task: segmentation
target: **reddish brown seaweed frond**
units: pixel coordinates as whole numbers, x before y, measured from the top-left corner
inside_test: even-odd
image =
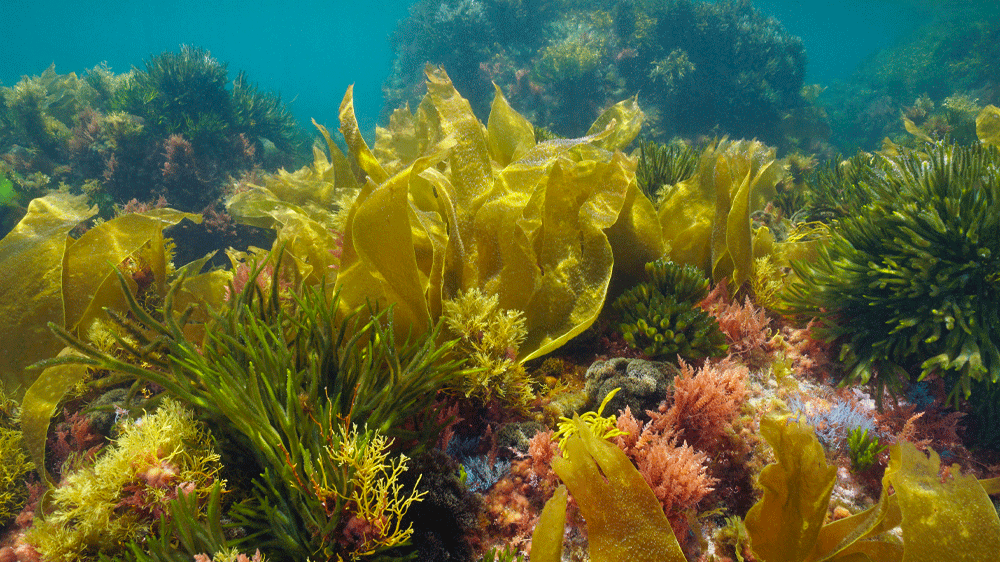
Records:
[[[722,436],[731,432],[731,425],[740,413],[740,409],[747,396],[747,381],[749,377],[749,368],[728,358],[714,363],[708,362],[696,372],[689,363],[680,362],[681,372],[674,380],[673,402],[664,414],[651,412],[652,422],[660,431],[673,427],[680,437],[700,450],[713,450]]]

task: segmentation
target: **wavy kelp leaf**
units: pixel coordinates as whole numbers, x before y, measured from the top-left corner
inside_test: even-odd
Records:
[[[996,477],[988,479],[980,480],[980,484],[988,495],[1000,495],[1000,477]]]
[[[750,279],[754,259],[760,256],[764,246],[758,245],[759,233],[767,231],[766,227],[761,227],[755,232],[751,227],[751,213],[754,208],[752,202],[755,198],[760,200],[761,187],[773,189],[775,180],[772,176],[771,170],[775,165],[773,160],[765,164],[752,178],[749,171],[732,199],[732,203],[726,222],[725,240],[726,244],[725,253],[726,259],[717,258],[713,268],[713,279],[730,278],[733,286],[738,287]],[[729,265],[720,267],[724,261]]]
[[[632,562],[641,561],[682,562],[686,559],[658,500],[642,476],[623,452],[611,443],[596,436],[589,426],[577,417],[572,422],[578,431],[566,440],[565,458],[558,457],[552,461],[552,467],[574,497],[586,522],[591,560],[595,562]]]
[[[431,107],[434,111],[426,111],[431,121],[428,134],[433,138],[452,138],[456,141],[449,155],[449,178],[454,190],[454,203],[459,212],[459,227],[465,229],[478,207],[488,198],[494,179],[494,174],[490,156],[486,129],[474,114],[468,101],[460,95],[443,69],[428,66],[425,72],[427,83],[427,93],[420,107]]]
[[[836,468],[826,463],[824,450],[815,435],[813,428],[803,422],[769,415],[761,419],[760,432],[772,447],[777,462],[764,467],[759,477],[759,484],[764,490],[762,498],[750,509],[745,518],[746,529],[751,539],[752,549],[759,560],[770,562],[804,562],[813,550],[826,516],[831,493],[836,482]]]
[[[424,331],[430,326],[431,320],[425,293],[427,286],[427,275],[419,270],[416,257],[415,238],[412,231],[408,195],[408,177],[404,171],[380,185],[363,190],[351,212],[344,241],[345,251],[341,257],[341,270],[337,280],[344,285],[341,296],[344,307],[353,308],[370,298],[385,305],[395,303],[395,319],[398,327],[405,330]],[[347,246],[354,250],[348,253]]]
[[[586,135],[594,134],[609,128],[614,120],[613,133],[601,140],[594,143],[598,147],[611,151],[624,149],[639,134],[644,118],[644,114],[638,106],[637,95],[632,98],[621,101],[604,111],[592,125]]]
[[[389,175],[394,175],[418,158],[427,148],[428,139],[418,128],[420,121],[417,116],[412,114],[408,103],[405,107],[394,110],[389,119],[389,126],[385,128],[380,126],[376,126],[376,142],[373,150],[375,158]]]
[[[616,223],[634,179],[634,163],[622,154],[614,154],[590,145],[620,133],[617,118],[593,136],[534,144],[528,133],[531,127],[511,110],[502,96],[493,103],[497,116],[491,116],[492,127],[484,127],[475,117],[467,101],[458,94],[443,70],[427,67],[428,93],[412,117],[398,116],[394,123],[403,131],[386,130],[381,139],[405,138],[418,130],[424,145],[423,154],[382,183],[370,179],[350,211],[338,280],[343,282],[342,303],[353,308],[371,298],[397,303],[397,331],[421,328],[440,314],[440,301],[474,287],[499,296],[501,307],[525,311],[529,334],[521,350],[524,360],[548,352],[591,324],[603,305],[614,262],[606,230]],[[345,138],[359,138],[349,90],[341,107]],[[352,153],[364,155],[366,148],[359,143]],[[622,226],[618,239],[629,236],[630,230]],[[382,153],[400,155],[388,144]]]
[[[22,403],[21,424],[23,432],[24,446],[39,472],[50,486],[59,480],[48,472],[45,462],[45,454],[47,435],[51,417],[56,413],[57,406],[67,392],[83,382],[88,377],[88,368],[86,364],[72,363],[52,365],[46,368],[39,373],[35,372],[36,378],[26,392]],[[74,350],[65,347],[58,355],[59,359],[70,355],[81,355]]]
[[[928,562],[944,560],[963,561],[976,561],[995,560],[1000,552],[1000,519],[984,488],[974,476],[961,474],[958,464],[952,465],[950,475],[942,480],[940,473],[940,457],[931,449],[929,458],[907,441],[890,449],[890,462],[883,480],[895,489],[901,513],[905,562]]]
[[[353,83],[348,89],[342,102],[339,113],[340,129],[345,138],[349,151],[363,171],[368,175],[370,180],[378,184],[388,179],[388,175],[378,162],[361,135],[355,115],[353,104]]]
[[[228,297],[229,284],[233,276],[231,270],[216,269],[203,273],[198,273],[214,255],[214,251],[203,257],[178,268],[170,288],[173,292],[173,310],[179,314],[192,306],[192,311],[186,324],[181,328],[189,341],[200,342],[204,339],[206,326],[212,320],[211,311],[218,310]],[[175,289],[174,284],[180,284]]]
[[[90,229],[66,249],[62,280],[65,319],[64,326],[72,332],[85,333],[94,319],[103,316],[102,308],[107,307],[122,311],[127,310],[127,301],[122,291],[115,271],[121,262],[143,250],[141,259],[149,265],[159,286],[159,294],[165,294],[166,258],[163,240],[163,229],[176,224],[186,218],[199,224],[203,218],[199,215],[164,208],[121,216]]]
[[[318,129],[325,140],[330,157],[328,169],[323,170],[324,179],[332,183],[339,189],[359,189],[360,185],[348,159],[333,140],[328,130],[322,125],[313,120],[313,125]],[[320,150],[320,156],[325,156]]]
[[[543,229],[536,232],[533,242],[536,260],[541,266],[538,284],[530,299],[520,310],[531,311],[527,316],[528,335],[522,347],[533,351],[527,353],[526,359],[540,356],[557,348],[592,324],[602,309],[614,264],[612,249],[604,230],[615,223],[622,208],[629,184],[634,182],[634,169],[630,170],[626,156],[618,151],[609,162],[590,161],[580,166],[563,166],[563,159],[555,163],[545,183],[545,197],[541,214]]]
[[[67,234],[81,222],[96,214],[97,208],[86,205],[86,196],[73,196],[63,193],[54,193],[31,201],[25,216],[6,237],[0,240],[0,339],[3,343],[3,351],[0,355],[0,382],[6,395],[16,398],[21,397],[37,376],[37,372],[23,370],[26,366],[53,355],[63,347],[49,330],[46,323],[53,322],[62,325],[65,319],[62,298],[63,260],[67,245],[73,242]]]
[[[774,150],[757,141],[723,141],[702,151],[696,175],[677,184],[661,202],[658,214],[665,244],[669,246],[668,256],[673,262],[699,266],[717,282],[731,276],[731,286],[737,288],[749,278],[753,259],[775,249],[772,245],[756,245],[756,241],[765,239],[751,229],[750,215],[773,197],[782,168],[774,164],[775,156]]]
[[[529,150],[535,146],[535,137],[534,128],[528,120],[511,108],[499,87],[494,84],[495,94],[487,124],[488,140],[491,157],[502,167],[506,167],[511,163],[521,159]]]
[[[664,256],[666,250],[662,236],[655,206],[639,187],[635,181],[629,184],[621,210],[615,223],[605,231],[614,256],[614,267],[612,283],[608,290],[608,298],[613,299],[626,290],[646,279],[645,264]]]
[[[560,485],[556,490],[552,498],[547,501],[540,515],[532,535],[531,552],[531,562],[558,562],[562,561],[563,540],[565,525],[565,519],[568,500],[568,492],[565,485]]]
[[[928,134],[917,126],[914,122],[905,116],[903,116],[904,127],[906,131],[921,141],[929,143],[933,143],[934,142]]]
[[[949,477],[940,478],[940,457],[931,450],[929,459],[909,441],[893,446],[890,453],[890,462],[883,478],[880,502],[864,512],[823,525],[837,468],[827,465],[814,431],[804,423],[766,415],[761,421],[761,431],[774,450],[777,462],[763,469],[759,480],[766,492],[746,515],[746,526],[755,555],[763,562],[916,562],[944,560],[993,560],[1000,551],[1000,518],[987,495],[988,491],[1000,492],[1000,484],[992,480],[979,481],[971,475],[961,475],[958,465],[953,465]],[[873,539],[897,527],[901,527],[902,543]]]
[[[227,201],[227,210],[242,223],[275,230],[278,234],[272,248],[281,248],[295,262],[296,278],[310,284],[317,284],[324,281],[331,282],[335,275],[340,260],[334,251],[340,246],[335,230],[336,219],[332,213],[309,206],[300,206],[283,200],[268,188],[255,187],[235,195]]]
[[[977,136],[982,143],[995,146],[1000,147],[1000,109],[992,105],[988,105],[981,110],[976,119],[976,130]]]

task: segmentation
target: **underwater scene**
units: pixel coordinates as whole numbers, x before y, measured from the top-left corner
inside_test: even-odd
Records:
[[[391,562],[1000,562],[1000,4],[992,0],[400,0],[366,4],[178,0],[167,5],[4,1],[5,55],[0,62],[0,562]]]

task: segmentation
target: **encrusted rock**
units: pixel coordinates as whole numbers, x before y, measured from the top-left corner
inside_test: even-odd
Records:
[[[629,405],[632,414],[639,419],[646,418],[645,410],[655,410],[661,401],[665,400],[668,389],[679,370],[674,364],[630,358],[613,358],[593,363],[587,371],[585,389],[589,399],[589,406],[594,409],[598,407],[607,394],[616,388],[621,388],[605,409],[605,414],[615,414]]]

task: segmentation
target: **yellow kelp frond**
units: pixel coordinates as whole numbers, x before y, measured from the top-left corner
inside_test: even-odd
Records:
[[[827,465],[824,452],[811,426],[797,420],[766,416],[761,420],[760,431],[773,449],[776,462],[765,467],[759,478],[759,484],[764,490],[763,496],[746,515],[745,524],[753,544],[753,549],[759,559],[769,562],[804,562],[815,547],[828,509],[830,498],[836,479],[836,467]]]
[[[123,266],[130,288],[134,294],[140,289],[130,275],[146,269],[152,277],[152,291],[161,297],[166,294],[167,277],[173,267],[169,260],[170,243],[163,236],[163,230],[178,223],[185,218],[197,223],[201,222],[202,216],[166,208],[139,213],[126,214],[100,224],[89,230],[67,248],[62,279],[63,298],[65,314],[65,328],[85,335],[96,319],[104,317],[103,309],[107,307],[123,312],[129,309],[116,272],[116,267]],[[130,263],[135,269],[129,272]]]
[[[313,120],[313,124],[325,139],[325,145],[330,155],[329,159],[321,146],[313,145],[313,163],[293,172],[282,169],[273,174],[264,174],[260,186],[273,194],[278,200],[303,208],[317,220],[334,228],[346,218],[346,210],[338,222],[338,213],[342,207],[340,203],[345,194],[355,195],[360,187],[355,176],[350,163],[332,139],[327,129]],[[239,199],[246,196],[238,193],[233,199]]]
[[[669,254],[670,260],[703,268],[717,282],[731,277],[731,287],[736,290],[751,277],[753,259],[772,251],[773,238],[764,227],[752,229],[750,215],[775,196],[775,186],[784,172],[775,162],[775,150],[758,141],[722,141],[703,150],[695,176],[678,183],[662,200],[658,213],[665,243],[671,247]]]
[[[980,112],[976,119],[976,133],[981,143],[1000,147],[1000,109],[992,105],[986,105]]]
[[[19,399],[37,376],[37,371],[25,372],[25,366],[55,355],[63,345],[48,329],[48,322],[64,325],[62,281],[64,255],[67,246],[74,242],[67,234],[80,223],[97,213],[97,208],[86,205],[86,196],[73,196],[63,193],[55,193],[31,201],[25,216],[11,232],[0,241],[0,336],[4,349],[0,356],[0,382],[6,395]]]
[[[381,183],[389,176],[381,167],[362,136],[355,115],[353,105],[353,83],[348,89],[342,102],[339,113],[340,129],[345,138],[350,153],[361,168],[373,182]]]
[[[397,331],[426,328],[441,314],[442,301],[474,288],[497,297],[499,308],[525,311],[526,338],[518,356],[522,361],[551,351],[590,325],[602,308],[615,264],[613,248],[621,247],[638,256],[625,262],[641,275],[641,264],[658,257],[663,248],[649,201],[636,191],[634,162],[620,152],[610,152],[635,136],[642,114],[632,99],[607,110],[586,137],[535,143],[533,127],[497,92],[488,125],[483,127],[442,69],[427,67],[428,92],[415,113],[396,112],[389,128],[380,132],[375,154],[391,158],[386,164],[378,162],[362,140],[352,113],[352,94],[349,89],[342,104],[342,130],[359,165],[369,173],[369,180],[351,210],[345,232],[341,274],[343,306],[352,309],[369,299],[396,304]]]
[[[953,463],[945,478],[941,477],[940,457],[931,449],[929,458],[910,443],[904,442],[891,448],[890,462],[883,480],[883,489],[893,486],[902,516],[903,552],[907,562],[946,560],[974,562],[995,559],[1000,551],[1000,518],[984,488],[974,476],[961,473],[959,465]]]
[[[332,283],[339,263],[341,234],[346,227],[349,210],[361,189],[350,163],[334,142],[326,128],[313,121],[325,140],[330,158],[317,146],[313,147],[314,163],[291,173],[281,170],[275,174],[265,176],[261,186],[251,186],[250,190],[233,195],[227,202],[227,211],[241,223],[278,231],[273,249],[280,248],[294,260],[297,277],[309,284],[317,284],[324,281]]]
[[[769,414],[761,420],[761,432],[774,450],[776,461],[761,472],[759,483],[764,489],[763,497],[748,512],[745,522],[755,556],[762,562],[851,562],[869,560],[884,562],[928,562],[940,560],[973,561],[993,560],[1000,551],[1000,519],[987,494],[987,487],[994,491],[993,481],[979,481],[971,475],[962,475],[957,464],[942,478],[939,455],[930,450],[930,459],[908,441],[892,446],[889,465],[882,480],[882,493],[879,503],[865,511],[824,525],[833,487],[836,482],[836,467],[827,465],[822,448],[812,428],[805,423]],[[901,526],[901,540],[887,532]]]
[[[589,129],[587,135],[596,134],[608,128],[613,119],[616,123],[612,134],[593,144],[610,151],[624,149],[639,133],[644,119],[644,115],[638,106],[637,96],[621,101],[602,113]]]
[[[93,227],[75,240],[68,237],[69,231],[96,212],[85,205],[82,198],[56,193],[32,201],[27,214],[13,231],[0,242],[0,300],[5,308],[0,320],[0,337],[8,347],[0,360],[0,373],[7,392],[13,396],[21,396],[37,377],[38,371],[23,371],[26,365],[55,355],[62,346],[49,332],[48,322],[80,334],[88,333],[90,326],[106,306],[120,312],[128,309],[115,271],[118,266],[135,267],[132,273],[147,280],[149,292],[161,295],[165,294],[166,278],[170,271],[168,243],[163,239],[163,230],[187,218],[195,222],[201,222],[201,216],[168,209],[157,209],[142,213],[127,214]],[[130,288],[136,290],[136,283],[129,277]]]
[[[577,418],[571,422],[576,426],[576,434],[568,438],[566,444],[566,458],[557,458],[552,461],[552,468],[564,483],[577,502],[581,514],[586,521],[590,559],[594,562],[636,562],[641,561],[682,562],[686,559],[658,500],[642,476],[629,459],[619,448],[595,435],[588,425]],[[552,511],[542,510],[549,514],[543,532],[534,537],[549,543],[545,546],[537,545],[545,555],[544,560],[555,560],[551,552],[562,550],[551,542],[561,541],[562,535],[551,531],[557,526],[553,520],[563,511],[561,493],[557,492]]]

